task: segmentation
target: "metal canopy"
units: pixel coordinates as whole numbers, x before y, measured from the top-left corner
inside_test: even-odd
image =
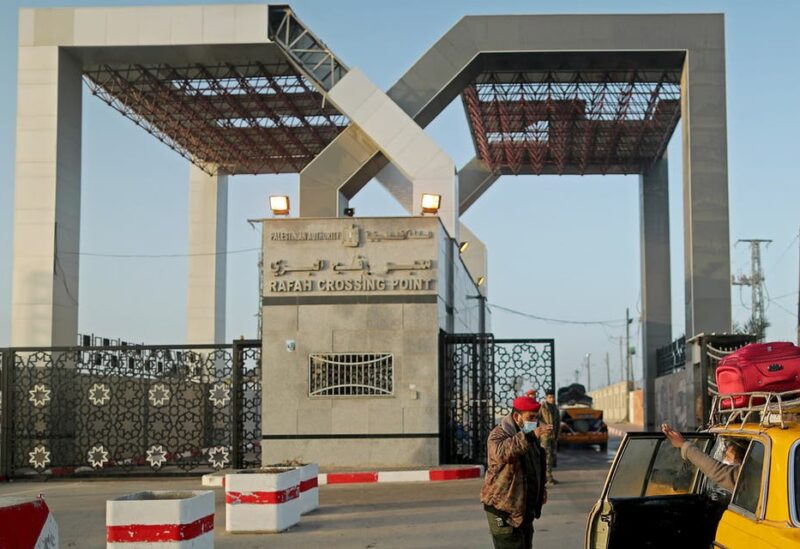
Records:
[[[298,173],[347,126],[348,120],[322,98],[316,87],[286,60],[278,60],[274,56],[267,61],[241,60],[212,62],[150,63],[110,62],[84,66],[84,78],[92,93],[210,174],[219,170],[229,174]]]
[[[462,96],[478,157],[494,171],[500,173],[605,174],[609,173],[638,174],[647,171],[664,152],[680,117],[680,65],[651,69],[640,69],[617,65],[612,69],[604,69],[595,63],[584,68],[559,67],[560,63],[551,63],[548,70],[485,70],[479,73],[463,91]]]

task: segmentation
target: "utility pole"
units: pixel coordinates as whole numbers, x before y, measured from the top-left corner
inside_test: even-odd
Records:
[[[761,243],[768,245],[772,240],[760,239],[740,239],[736,243],[749,243],[751,250],[751,271],[750,275],[741,275],[732,277],[732,285],[739,286],[749,286],[751,290],[751,316],[749,329],[757,336],[759,340],[763,340],[765,335],[766,325],[764,295],[764,281],[765,279],[761,264]]]
[[[585,356],[586,360],[587,378],[587,391],[591,391],[591,368],[590,370],[591,362],[591,353],[587,353]]]
[[[576,369],[574,372],[575,378],[575,383],[578,383],[579,381],[580,373],[580,369]]]
[[[256,339],[262,339],[262,331],[263,293],[263,246],[260,246],[259,250],[258,269],[259,267],[258,291],[257,328]]]
[[[611,384],[611,376],[610,363],[609,354],[610,353],[606,352],[605,359],[607,374],[607,385],[610,386]]]
[[[630,317],[629,308],[626,308],[626,333],[625,337],[626,343],[625,352],[626,374],[625,378],[628,383],[633,381],[631,356],[630,349],[630,325],[633,321]]]

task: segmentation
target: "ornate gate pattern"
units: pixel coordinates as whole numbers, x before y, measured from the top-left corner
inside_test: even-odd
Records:
[[[153,472],[174,473],[260,464],[261,367],[259,341],[237,341],[230,345],[153,346],[123,346],[11,349],[3,351],[3,411],[2,472],[12,476],[43,474],[64,475],[75,474],[100,475]]]
[[[535,390],[538,400],[543,400],[547,389],[555,389],[554,339],[505,339],[494,341],[494,362],[495,366],[494,389],[494,416],[499,419],[511,412],[510,404],[514,398],[530,390]]]
[[[486,463],[486,443],[489,433],[499,420],[510,412],[511,401],[517,396],[533,389],[541,400],[545,390],[555,386],[554,339],[497,340],[490,334],[441,334],[440,340],[440,462],[445,463]]]
[[[493,336],[476,334],[454,335],[442,333],[440,340],[440,459],[442,463],[483,463],[486,458],[486,441],[489,433],[494,424],[492,416],[493,404]]]

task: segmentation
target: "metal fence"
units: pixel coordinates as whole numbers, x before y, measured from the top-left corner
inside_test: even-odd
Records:
[[[524,392],[532,390],[543,400],[546,390],[555,387],[555,358],[554,339],[529,339],[497,340],[490,334],[450,334],[442,333],[440,339],[440,400],[441,404],[440,425],[440,458],[443,463],[486,463],[486,442],[490,431],[502,417],[510,413],[512,400]]]
[[[524,391],[534,390],[538,399],[543,401],[547,390],[555,390],[555,351],[553,339],[495,339],[494,344],[494,364],[495,368],[494,389],[495,408],[494,412],[496,419],[511,412],[511,402]]]
[[[657,349],[656,353],[657,371],[656,376],[660,377],[671,374],[673,372],[685,367],[686,361],[686,339],[684,335],[667,345],[661,347]]]
[[[260,341],[241,340],[225,345],[102,346],[0,349],[2,380],[2,427],[0,445],[0,473],[10,477],[32,475],[102,475],[151,473],[168,474],[260,465],[261,411],[261,384]]]

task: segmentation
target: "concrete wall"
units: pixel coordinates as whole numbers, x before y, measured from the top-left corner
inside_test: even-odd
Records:
[[[655,379],[655,425],[666,422],[677,428],[684,429],[691,427],[690,420],[688,415],[691,387],[686,369]]]
[[[614,423],[627,422],[629,417],[629,395],[631,387],[629,382],[620,382],[588,393],[593,399],[595,408],[603,410],[605,423]]]
[[[629,392],[629,413],[628,411],[629,423],[634,425],[644,427],[644,397],[642,388]]]
[[[325,466],[385,466],[428,465],[438,464],[438,336],[442,318],[456,294],[459,309],[476,303],[466,303],[467,288],[461,285],[456,293],[448,282],[448,258],[451,241],[436,217],[419,218],[294,219],[264,220],[263,378],[262,455],[265,464],[291,459],[317,462]],[[309,396],[309,354],[321,352],[362,353],[392,353],[394,357],[394,394],[390,396]],[[394,280],[430,279],[432,283],[423,290],[323,290],[330,280],[381,280],[388,285]],[[385,272],[388,264],[404,265],[431,260],[430,269]],[[365,270],[340,272],[332,270],[335,265],[351,266],[366,260]],[[456,279],[470,278],[458,260],[453,273]],[[474,326],[477,316],[451,322],[465,328]],[[355,225],[359,237],[345,242]],[[414,231],[415,238],[399,237],[409,230]],[[279,274],[282,265],[286,269],[307,269]],[[295,350],[286,350],[288,341],[295,342]],[[325,240],[298,240],[312,235]],[[295,289],[287,292],[288,280]]]

